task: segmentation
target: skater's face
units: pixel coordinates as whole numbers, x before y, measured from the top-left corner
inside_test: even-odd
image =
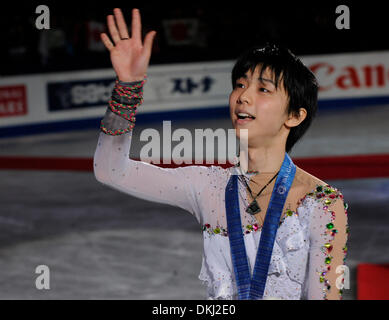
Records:
[[[249,70],[245,75],[237,80],[229,98],[230,108],[230,114],[233,126],[236,130],[237,137],[240,137],[240,129],[247,129],[249,147],[257,146],[266,143],[274,143],[275,139],[282,139],[286,141],[290,128],[297,125],[302,122],[306,115],[306,110],[301,108],[299,117],[288,115],[288,107],[289,97],[283,85],[282,76],[280,77],[279,84],[276,86],[273,74],[269,69],[264,70],[260,78],[260,65],[256,67],[253,73]],[[252,117],[243,118],[237,114],[246,113]]]

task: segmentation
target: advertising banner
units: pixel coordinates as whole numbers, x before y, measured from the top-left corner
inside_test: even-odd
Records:
[[[25,85],[13,85],[11,86],[0,86],[0,117],[6,118],[6,117],[27,115],[27,111],[26,90]]]
[[[0,78],[0,126],[1,136],[7,135],[8,130],[14,127],[39,125],[41,129],[45,124],[70,122],[101,118],[104,114],[115,80],[114,69],[95,70],[54,73]],[[231,90],[231,71],[235,61],[219,61],[215,62],[206,62],[160,65],[151,65],[148,71],[148,77],[144,90],[144,103],[137,114],[192,111],[195,118],[198,109],[211,109],[220,108],[224,110],[228,107],[228,101]],[[353,53],[309,56],[301,57],[302,61],[316,74],[320,86],[319,95],[319,108],[381,104],[389,104],[389,51],[380,52]]]

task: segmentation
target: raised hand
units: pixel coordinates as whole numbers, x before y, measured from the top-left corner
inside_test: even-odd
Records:
[[[152,44],[156,33],[155,31],[151,31],[146,34],[143,45],[142,43],[141,20],[139,9],[132,9],[132,18],[131,39],[129,35],[127,26],[121,10],[115,7],[114,11],[114,15],[108,15],[107,18],[108,29],[114,44],[111,41],[107,34],[103,33],[101,34],[101,38],[105,46],[110,52],[111,62],[119,80],[127,82],[138,81],[143,80],[148,67],[152,48]]]

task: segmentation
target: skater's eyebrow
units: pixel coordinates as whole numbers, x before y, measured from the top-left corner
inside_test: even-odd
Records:
[[[275,83],[270,79],[268,79],[260,77],[259,76],[258,80],[263,83],[264,82],[269,82],[275,86]]]
[[[267,82],[269,82],[275,86],[275,84],[273,80],[261,77],[259,77],[258,80],[259,81],[262,83]],[[242,78],[247,80],[248,78],[246,74],[241,77]]]

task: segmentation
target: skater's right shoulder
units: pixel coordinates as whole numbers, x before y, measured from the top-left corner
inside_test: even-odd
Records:
[[[217,177],[221,178],[228,177],[233,171],[233,167],[224,166],[218,165],[189,165],[191,166],[179,167],[181,168],[187,173],[193,176],[200,177],[204,178],[204,180],[208,178],[213,179],[217,178]]]

